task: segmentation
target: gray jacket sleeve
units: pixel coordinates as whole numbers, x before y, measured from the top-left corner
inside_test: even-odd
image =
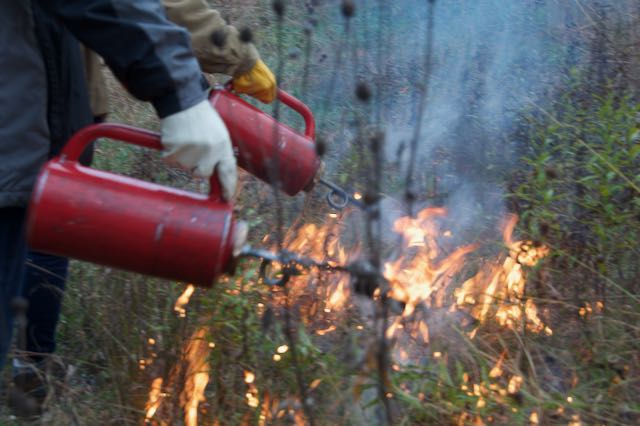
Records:
[[[191,50],[189,34],[183,29],[167,20],[162,6],[158,0],[39,0],[42,6],[59,19],[80,41],[103,57],[106,63],[131,94],[142,100],[152,102],[160,118],[176,113],[194,105],[207,98],[199,66]]]

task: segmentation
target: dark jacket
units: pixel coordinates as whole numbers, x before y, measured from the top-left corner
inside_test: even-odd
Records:
[[[37,173],[48,157],[57,153],[74,132],[92,121],[78,40],[101,55],[107,64],[130,92],[139,99],[151,102],[161,118],[192,106],[206,98],[206,92],[198,65],[192,54],[188,33],[168,21],[158,0],[0,0],[0,158],[0,207],[26,205]]]

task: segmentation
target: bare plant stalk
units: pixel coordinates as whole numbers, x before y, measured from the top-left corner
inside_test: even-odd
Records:
[[[348,49],[350,36],[350,24],[351,18],[350,16],[346,16],[343,35],[340,39],[336,50],[337,54],[334,62],[333,71],[325,100],[321,110],[322,116],[319,120],[319,122],[323,122],[326,117],[327,112],[333,97],[333,93],[334,93],[338,75],[342,65],[343,50]]]
[[[244,304],[242,310],[241,332],[242,338],[242,346],[241,359],[246,359],[249,353],[249,347],[248,324],[247,324],[249,317],[249,309],[247,304]],[[243,278],[240,289],[240,294],[244,301],[245,298],[245,281]]]
[[[282,231],[284,228],[284,212],[280,190],[280,176],[279,172],[280,158],[279,144],[274,144],[274,153],[273,160],[268,168],[274,194],[275,204],[275,208],[274,212],[276,221],[276,238],[280,251],[283,247],[284,243],[284,238]],[[283,31],[284,1],[275,0],[273,4],[276,11],[277,19],[277,37],[276,54],[277,60],[276,77],[279,80],[283,74],[285,64],[283,58]],[[280,100],[274,102],[274,113],[275,123],[279,122],[280,116]],[[273,133],[273,140],[279,140],[279,127],[274,124]],[[281,9],[278,10],[278,4]]]
[[[425,112],[427,102],[429,83],[431,75],[431,67],[433,44],[433,34],[434,20],[435,0],[427,0],[429,4],[428,9],[428,16],[426,30],[426,39],[424,63],[424,68],[425,72],[424,81],[419,85],[420,95],[417,121],[414,130],[411,141],[409,163],[407,170],[406,181],[406,191],[405,198],[409,216],[413,215],[413,204],[415,200],[415,195],[413,192],[413,178],[417,153],[417,148],[422,129],[422,124]]]
[[[286,286],[284,288],[286,304],[284,313],[285,317],[285,335],[290,349],[292,366],[293,366],[301,402],[307,421],[310,426],[314,426],[315,422],[313,414],[308,400],[306,387],[300,366],[297,349],[297,342],[293,327],[291,316],[291,310],[289,292]]]
[[[308,91],[308,85],[311,56],[313,37],[313,19],[309,19],[305,24],[304,30],[306,39],[304,54],[305,55],[304,62],[304,66],[302,84],[302,98],[304,98]]]
[[[380,211],[379,200],[370,214],[369,220],[371,229],[372,239],[376,243],[371,247],[375,250],[373,254],[375,266],[378,273],[377,282],[377,286],[380,290],[380,311],[377,320],[379,327],[377,328],[378,338],[378,352],[377,356],[378,372],[378,394],[383,404],[385,411],[385,417],[387,424],[394,425],[393,409],[391,400],[388,396],[389,392],[387,385],[389,381],[390,365],[389,345],[386,336],[386,331],[389,326],[389,307],[388,300],[389,285],[382,275],[381,270],[381,230]],[[383,157],[383,148],[384,136],[381,131],[377,130],[372,139],[372,148],[374,152],[374,166],[375,174],[374,185],[376,193],[379,194],[382,188],[382,170],[384,166]]]
[[[306,388],[304,384],[304,379],[299,365],[296,341],[295,335],[292,332],[292,326],[288,288],[284,288],[286,302],[285,311],[285,333],[287,337],[291,353],[292,361],[302,407],[308,422],[312,426],[315,424],[313,416],[306,397]],[[274,160],[269,171],[272,178],[272,187],[274,191],[276,223],[277,227],[276,232],[276,236],[279,250],[284,250],[284,238],[283,231],[285,223],[284,211],[280,189],[280,182],[279,169],[280,159],[279,144],[275,144]],[[283,74],[285,64],[283,58],[283,46],[284,42],[283,21],[285,9],[285,0],[274,0],[273,5],[277,18],[277,56],[278,60],[276,76],[280,78]],[[280,102],[276,100],[274,108],[274,117],[277,123],[280,119]],[[273,133],[274,140],[279,140],[279,128],[276,124]]]

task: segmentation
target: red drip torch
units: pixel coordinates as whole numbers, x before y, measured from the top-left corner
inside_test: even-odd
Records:
[[[210,102],[220,115],[228,129],[239,166],[267,183],[278,183],[284,192],[292,196],[302,191],[310,191],[317,182],[329,187],[330,191],[327,195],[327,200],[332,207],[342,210],[349,202],[361,208],[360,203],[352,198],[348,193],[336,185],[320,177],[321,161],[315,150],[315,121],[312,112],[308,106],[282,89],[278,89],[278,98],[282,103],[302,116],[305,123],[304,133],[300,133],[243,100],[232,92],[232,86],[228,85],[224,88],[220,87],[212,90],[209,97]]]
[[[32,249],[168,279],[188,282],[209,288],[219,275],[233,270],[233,256],[239,251],[246,237],[246,226],[237,226],[233,216],[232,205],[221,201],[218,183],[212,178],[210,196],[184,191],[82,166],[77,160],[85,147],[97,138],[106,137],[157,150],[162,149],[159,136],[152,132],[116,124],[100,124],[84,128],[72,137],[59,156],[49,161],[39,174],[29,208],[28,225],[28,242]]]
[[[299,133],[288,126],[277,121],[271,116],[248,103],[227,89],[220,88],[212,90],[209,98],[210,102],[222,118],[229,132],[239,166],[253,175],[268,183],[278,180],[284,192],[292,196],[304,190],[308,190],[313,187],[321,162],[316,153],[314,144],[315,132],[315,121],[309,108],[299,100],[281,90],[278,91],[278,98],[286,105],[301,115],[305,122],[304,134]]]

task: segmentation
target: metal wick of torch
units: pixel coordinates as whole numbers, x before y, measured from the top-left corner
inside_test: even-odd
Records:
[[[357,200],[349,193],[339,186],[323,178],[320,178],[316,181],[330,189],[326,196],[326,200],[331,207],[337,210],[342,210],[350,204],[360,209],[364,209],[363,203]]]

